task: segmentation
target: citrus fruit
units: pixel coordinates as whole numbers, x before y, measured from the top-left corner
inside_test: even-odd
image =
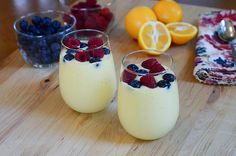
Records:
[[[166,25],[166,26],[170,32],[172,38],[172,42],[176,44],[184,44],[188,42],[196,36],[197,32],[197,28],[194,26],[188,23],[182,22],[173,22],[175,23],[170,23]]]
[[[141,26],[148,21],[156,21],[157,19],[155,14],[152,9],[149,8],[144,6],[139,6],[134,8],[129,11],[125,18],[125,28],[128,33],[132,38],[137,39],[138,37],[138,33]]]
[[[163,0],[158,2],[154,5],[153,9],[156,15],[158,20],[166,24],[169,23],[174,22],[178,22],[182,20],[183,16],[183,12],[181,7],[177,2],[170,0]]]
[[[171,41],[171,37],[169,32],[165,25],[163,23],[156,21],[149,21],[142,25],[142,27],[140,28],[138,40],[139,44],[142,49],[153,49],[161,52],[158,53],[153,51],[154,52],[149,52],[153,54],[157,54],[157,55],[164,52],[170,47]]]

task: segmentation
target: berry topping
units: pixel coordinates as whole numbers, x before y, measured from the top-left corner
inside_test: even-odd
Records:
[[[151,58],[151,59],[146,60],[143,62],[142,62],[141,66],[147,69],[151,69],[153,65],[157,63],[157,60],[155,58]]]
[[[128,69],[135,72],[140,69],[139,68],[137,65],[133,64],[130,64],[127,66],[127,70]]]
[[[73,37],[71,37],[67,39],[66,40],[64,43],[67,47],[74,49],[77,49],[80,45],[80,41]]]
[[[28,22],[25,20],[21,20],[20,23],[20,29],[23,31],[27,31],[28,26]]]
[[[170,82],[165,80],[160,80],[157,84],[157,86],[163,88],[168,87],[169,88],[170,86]]]
[[[98,58],[90,58],[89,62],[91,63],[100,62],[102,60]]]
[[[142,76],[140,80],[141,84],[147,87],[152,88],[156,88],[157,86],[156,80],[155,79],[153,75],[147,74],[149,75]]]
[[[105,55],[109,55],[110,54],[110,50],[107,48],[103,48],[104,52]]]
[[[136,71],[138,74],[147,74],[148,72],[149,71],[142,69],[140,69]]]
[[[128,83],[128,84],[132,82],[136,77],[136,74],[126,70],[124,70],[122,74],[122,78],[123,82]]]
[[[172,74],[168,73],[164,75],[163,74],[163,79],[169,82],[171,82],[175,81],[176,77]]]
[[[69,53],[65,55],[63,60],[65,63],[65,59],[66,61],[70,61],[75,58],[74,57],[72,54]]]
[[[39,25],[42,21],[42,18],[39,16],[34,16],[32,20],[32,22],[35,26]]]
[[[110,13],[110,9],[108,8],[103,8],[102,10],[101,8],[100,14],[104,16]]]
[[[91,38],[88,42],[88,47],[90,48],[94,48],[99,47],[103,45],[103,40],[100,38],[95,37]]]
[[[132,80],[130,84],[129,82],[129,85],[135,88],[140,88],[141,87],[141,83],[137,80],[133,80],[133,82]]]
[[[80,48],[85,48],[89,45],[87,44],[82,42],[80,45]]]
[[[86,52],[82,52],[78,51],[75,55],[75,59],[80,62],[85,62],[89,60],[89,56]]]
[[[69,49],[65,52],[68,54],[72,54],[72,55],[76,53],[76,50],[70,49]]]
[[[157,62],[157,63],[154,64],[150,69],[149,73],[159,73],[165,71],[165,69],[162,65]]]
[[[91,50],[88,52],[90,57],[96,58],[100,58],[100,59],[104,57],[104,53],[103,49],[94,49],[96,50]]]

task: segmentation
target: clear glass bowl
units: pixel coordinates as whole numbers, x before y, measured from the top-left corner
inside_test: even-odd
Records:
[[[108,33],[110,31],[115,19],[115,0],[97,0],[97,1],[96,5],[89,6],[86,4],[86,0],[59,0],[62,7],[64,9],[68,12],[69,12],[75,16],[77,21],[76,24],[76,29],[94,29],[102,31]]]
[[[49,10],[48,11],[38,12],[31,13],[24,16],[23,16],[14,22],[14,29],[16,33],[17,39],[17,44],[24,60],[25,60],[25,62],[33,66],[33,67],[40,68],[52,66],[55,63],[59,61],[59,57],[61,49],[61,40],[64,35],[69,32],[73,30],[76,22],[76,20],[74,16],[70,14],[61,11],[57,11]],[[47,17],[48,17],[52,19],[52,20],[56,20],[60,22],[63,28],[60,32],[54,34],[38,36],[32,35],[21,31],[20,26],[20,21],[22,20],[26,20],[29,24],[33,18],[34,16]]]

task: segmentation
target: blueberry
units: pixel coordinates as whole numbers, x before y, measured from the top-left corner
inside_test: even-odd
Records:
[[[129,85],[135,88],[140,88],[141,86],[141,85],[140,81],[136,80],[134,80],[130,82]]]
[[[47,32],[49,34],[54,34],[58,31],[52,27],[48,27]]]
[[[51,53],[49,49],[45,49],[43,50],[39,50],[40,55],[42,63],[44,64],[48,64],[51,63]]]
[[[98,58],[92,58],[88,61],[91,63],[99,62],[102,61]]]
[[[39,16],[34,16],[32,20],[32,23],[36,26],[37,26],[42,22],[42,18]]]
[[[70,49],[69,49],[65,52],[68,54],[72,54],[72,55],[76,53],[76,50]]]
[[[37,46],[38,44],[38,48],[45,49],[48,47],[47,43],[45,39],[41,39],[37,41],[36,42]]]
[[[28,22],[27,21],[23,19],[23,20],[20,21],[20,29],[25,32],[26,31],[27,31],[28,26]]]
[[[169,88],[170,86],[170,82],[165,80],[159,80],[161,81],[157,82],[157,86],[163,88],[168,87]]]
[[[56,20],[52,22],[52,27],[56,29],[57,30],[61,28],[61,23],[58,21]]]
[[[104,52],[105,55],[109,55],[110,54],[110,50],[107,48],[103,48]]]
[[[31,38],[23,35],[18,35],[18,41],[20,45],[27,46],[32,44],[32,42]]]
[[[172,82],[177,78],[172,74],[168,73],[164,75],[163,74],[163,79],[170,82]]]
[[[147,74],[148,72],[148,71],[144,69],[141,69],[137,70],[137,73],[142,74]]]
[[[44,17],[42,22],[44,26],[49,26],[51,23],[51,18],[47,17]]]
[[[39,30],[36,26],[32,25],[30,25],[28,29],[29,31],[30,32],[34,34],[32,35],[40,35],[40,31]]]
[[[75,58],[74,57],[72,54],[68,53],[64,56],[63,60],[64,62],[66,61],[70,61]]]
[[[88,47],[88,44],[82,42],[80,45],[80,48],[83,48]]]
[[[137,65],[133,64],[129,64],[127,67],[128,69],[135,72],[139,70],[139,67]]]
[[[50,47],[51,47],[52,52],[56,52],[56,53],[60,52],[61,48],[61,45],[59,43],[55,42],[53,43],[52,43]]]

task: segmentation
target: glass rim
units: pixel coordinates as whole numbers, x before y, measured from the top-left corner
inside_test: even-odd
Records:
[[[152,56],[152,58],[156,58],[160,56],[164,56],[168,58],[170,62],[170,64],[168,68],[171,68],[172,69],[174,65],[174,61],[172,56],[168,54],[164,53],[159,54],[155,55],[151,54],[148,54],[147,51],[151,51],[160,52],[160,51],[153,49],[149,49],[145,50],[138,50],[130,52],[124,56],[123,57],[121,63],[124,68],[126,68],[123,70],[126,70],[131,73],[141,76],[143,76],[147,74],[138,73],[127,68],[128,65],[125,64],[125,61],[129,56],[140,53],[143,53],[147,55],[150,55],[150,59]],[[152,75],[156,75],[165,73],[167,71],[163,71],[164,72],[150,73],[148,74]]]
[[[102,7],[90,8],[78,8],[80,9],[76,8],[73,8],[69,5],[65,4],[61,2],[63,0],[59,0],[60,4],[64,7],[66,7],[66,9],[67,9],[71,10],[69,9],[84,11],[90,11],[99,10],[97,9],[108,7],[113,5],[111,4],[114,4],[116,0],[111,0],[111,2],[109,2],[103,5],[100,6]]]
[[[42,11],[32,12],[22,16],[16,20],[15,21],[13,24],[14,29],[16,33],[23,35],[28,37],[39,38],[50,36],[55,36],[69,30],[70,29],[74,27],[76,23],[76,19],[74,15],[71,14],[64,11],[54,10],[45,10],[47,11]],[[56,34],[42,35],[38,36],[32,35],[25,33],[21,32],[17,27],[18,26],[16,26],[19,21],[28,17],[31,16],[38,14],[45,14],[47,13],[53,13],[64,14],[69,16],[73,19],[73,23],[70,27],[65,30],[64,31],[55,33]]]
[[[68,33],[63,36],[61,40],[61,44],[64,48],[74,50],[81,50],[86,51],[100,49],[106,45],[107,43],[108,45],[109,39],[109,38],[107,34],[106,33],[99,30],[93,29],[78,29],[80,30],[75,30]],[[102,34],[106,39],[105,43],[104,41],[102,45],[98,47],[85,50],[84,50],[81,48],[75,48],[77,49],[67,47],[63,42],[66,37],[72,34],[77,33],[79,32],[96,32]]]

